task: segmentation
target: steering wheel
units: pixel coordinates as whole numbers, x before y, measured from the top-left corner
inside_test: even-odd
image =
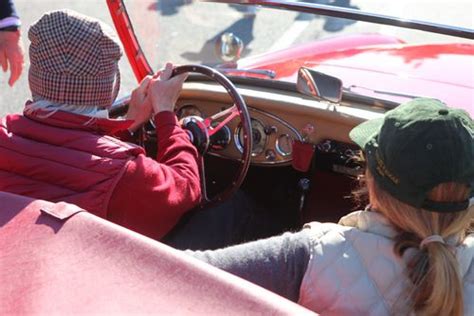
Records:
[[[231,81],[221,73],[212,68],[201,65],[184,65],[174,68],[172,76],[179,75],[185,73],[199,73],[215,81],[225,88],[233,102],[233,106],[204,119],[197,116],[191,116],[187,117],[182,120],[182,127],[188,134],[192,143],[194,144],[200,154],[198,163],[200,175],[202,197],[201,202],[201,206],[213,204],[223,201],[233,195],[241,185],[245,178],[250,164],[252,144],[251,129],[251,122],[247,107],[244,100]],[[229,187],[217,194],[211,200],[207,195],[207,188],[205,174],[205,169],[204,156],[207,152],[210,146],[210,137],[219,131],[236,116],[240,117],[243,136],[243,141],[241,154],[238,169]],[[112,108],[109,114],[112,116],[125,113],[129,102],[120,104],[120,99]]]

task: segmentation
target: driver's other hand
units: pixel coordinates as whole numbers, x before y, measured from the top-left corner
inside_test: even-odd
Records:
[[[10,68],[10,75],[8,83],[11,87],[18,80],[22,72],[24,65],[24,51],[21,39],[21,35],[19,30],[14,32],[4,31],[0,31],[0,65],[4,72],[7,72],[9,66]]]
[[[187,77],[185,73],[171,78],[173,70],[173,66],[171,63],[167,63],[164,69],[160,72],[155,75],[151,81],[149,87],[148,95],[151,101],[152,106],[155,114],[160,112],[167,111],[173,111],[173,110],[181,92],[182,86]]]
[[[126,118],[135,121],[128,129],[132,131],[136,131],[139,127],[150,119],[152,115],[152,108],[150,100],[147,96],[148,90],[149,85],[152,79],[152,76],[146,76],[141,82],[139,86],[134,90],[132,91],[131,98]]]

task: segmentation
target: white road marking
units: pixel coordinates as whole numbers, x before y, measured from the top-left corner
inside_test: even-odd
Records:
[[[279,50],[290,47],[294,42],[309,25],[311,22],[311,20],[303,20],[299,21],[295,21],[290,28],[288,28],[286,32],[284,32],[282,36],[270,47],[269,51],[274,51]]]

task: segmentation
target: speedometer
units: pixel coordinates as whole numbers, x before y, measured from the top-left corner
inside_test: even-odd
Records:
[[[265,128],[263,124],[259,120],[255,119],[251,119],[252,135],[253,146],[252,147],[252,156],[256,156],[261,154],[265,149],[267,141],[267,136],[265,132]],[[240,152],[243,152],[244,136],[243,130],[241,125],[239,125],[234,136],[235,143]]]

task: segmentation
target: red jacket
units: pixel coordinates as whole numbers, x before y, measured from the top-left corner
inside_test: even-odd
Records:
[[[185,133],[178,125],[174,112],[161,112],[155,116],[158,142],[158,151],[156,160],[146,157],[142,148],[119,140],[111,136],[124,130],[130,125],[131,121],[99,119],[59,111],[46,118],[44,112],[38,111],[27,116],[10,115],[3,119],[0,126],[0,190],[55,202],[62,201],[73,203],[97,215],[156,239],[163,237],[177,222],[182,215],[197,204],[200,198],[200,187],[197,160],[198,154]]]

